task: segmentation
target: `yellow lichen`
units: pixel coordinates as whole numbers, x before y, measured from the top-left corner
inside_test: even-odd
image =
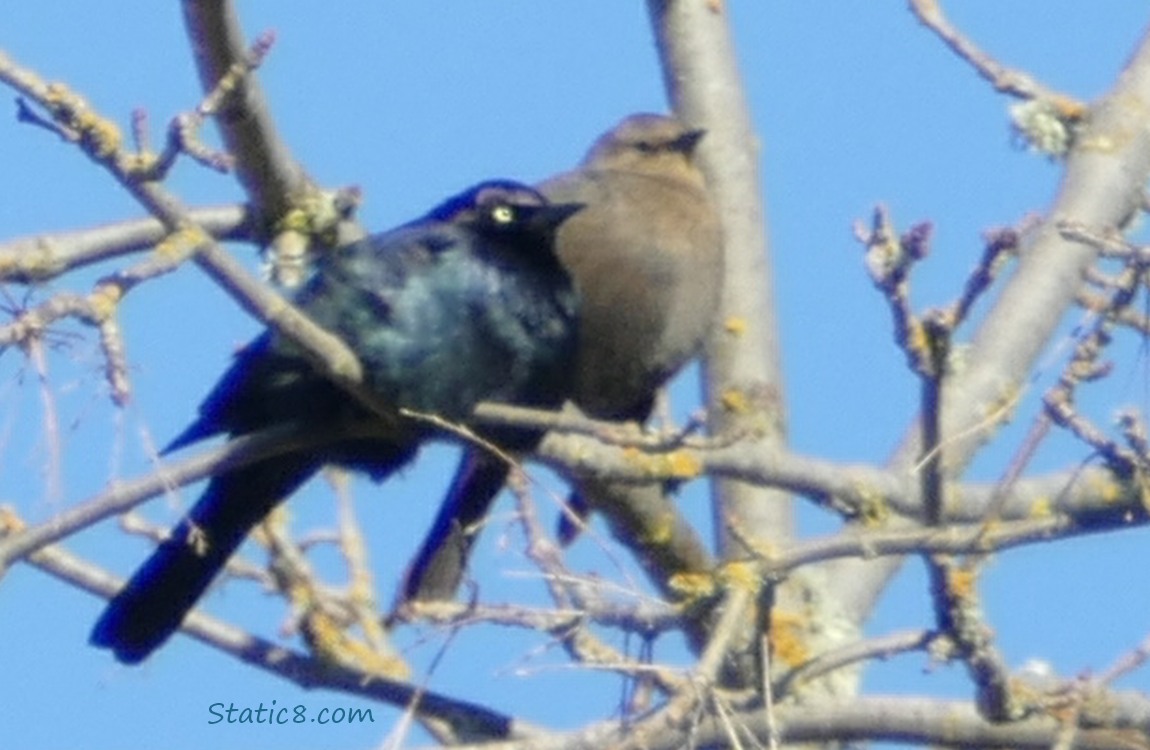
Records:
[[[685,599],[691,600],[708,598],[714,596],[717,590],[717,583],[714,577],[707,573],[681,572],[672,575],[667,582],[668,587],[674,592]]]
[[[922,361],[927,361],[929,352],[929,342],[925,328],[919,319],[912,319],[908,321],[907,330],[907,337],[906,344],[908,351],[915,355],[915,358]]]
[[[725,411],[736,414],[743,414],[749,411],[750,407],[750,401],[745,393],[737,389],[726,389],[721,393],[720,400],[720,404]]]
[[[310,606],[301,623],[301,630],[314,653],[325,661],[393,679],[407,679],[410,675],[410,669],[401,659],[378,652],[347,633],[335,621],[316,606]]]
[[[885,496],[868,488],[864,487],[858,490],[859,501],[858,511],[859,517],[865,525],[872,528],[884,525],[891,515],[891,511]]]
[[[0,275],[6,275],[18,270],[28,276],[35,278],[48,277],[58,270],[60,265],[57,248],[52,241],[44,237],[38,237],[33,249],[26,252],[0,255]]]
[[[1030,518],[1039,519],[1049,518],[1053,515],[1054,511],[1052,502],[1050,498],[1046,496],[1042,496],[1035,499],[1031,506],[1030,513]]]
[[[702,464],[697,455],[692,452],[684,450],[677,450],[665,455],[665,460],[669,478],[680,479],[689,479],[697,477],[702,473]]]
[[[122,145],[122,135],[120,129],[111,121],[100,117],[88,111],[80,120],[81,130],[90,149],[95,156],[100,159],[107,159],[119,151]]]
[[[309,212],[302,208],[293,208],[285,213],[283,217],[277,222],[276,227],[277,232],[288,231],[293,231],[307,234],[311,228],[311,222]]]
[[[647,524],[643,527],[641,541],[646,546],[665,546],[673,539],[675,528],[675,518],[672,514],[668,513],[660,516],[656,522]]]
[[[149,175],[155,170],[159,162],[159,158],[155,153],[148,151],[140,151],[135,153],[126,155],[122,163],[124,170],[130,174],[135,175]]]
[[[1096,488],[1096,493],[1102,502],[1109,504],[1117,504],[1123,500],[1125,493],[1124,489],[1119,483],[1108,480],[1103,480],[1100,486]]]
[[[735,561],[722,566],[719,572],[720,579],[724,586],[752,591],[757,591],[761,584],[761,579],[758,572],[758,568],[755,564],[743,561]]]
[[[970,599],[975,594],[977,579],[977,574],[975,570],[966,568],[951,568],[948,572],[948,585],[951,591],[957,596],[963,599]]]
[[[0,537],[21,532],[26,528],[26,525],[16,512],[14,507],[10,505],[0,506]]]
[[[778,662],[794,668],[810,660],[811,655],[805,639],[808,623],[805,616],[776,609],[771,616],[771,628],[769,636],[773,658]]]
[[[651,479],[692,479],[702,474],[702,465],[698,457],[689,450],[679,450],[664,454],[651,455],[643,452],[633,447],[627,447],[622,450],[623,459]]]
[[[71,131],[83,142],[89,153],[97,159],[104,160],[119,152],[122,142],[122,135],[117,125],[92,111],[84,99],[70,90],[64,83],[54,82],[47,85],[44,101],[51,110],[55,121]]]
[[[155,253],[162,258],[169,260],[177,261],[187,256],[194,250],[209,241],[209,237],[200,227],[193,225],[181,227],[167,236],[157,244],[154,249]]]
[[[47,106],[55,108],[64,108],[73,109],[78,106],[86,106],[82,98],[74,94],[67,85],[62,82],[52,82],[46,85],[44,102]]]
[[[123,295],[123,289],[116,283],[104,283],[97,287],[90,296],[89,299],[95,319],[101,321],[108,319],[114,312]]]
[[[724,330],[728,333],[734,336],[742,336],[746,331],[747,327],[747,323],[745,319],[739,316],[729,316],[724,322]]]

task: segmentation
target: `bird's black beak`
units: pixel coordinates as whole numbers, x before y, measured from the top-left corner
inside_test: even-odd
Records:
[[[586,204],[580,203],[557,203],[538,206],[532,213],[531,220],[536,226],[551,229],[555,229],[572,216],[584,208]]]
[[[675,140],[674,144],[675,148],[685,154],[691,155],[707,131],[703,129],[694,129],[684,133]]]

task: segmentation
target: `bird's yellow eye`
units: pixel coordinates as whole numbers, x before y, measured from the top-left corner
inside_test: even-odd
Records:
[[[511,206],[504,204],[493,206],[490,213],[491,219],[497,224],[510,224],[515,218],[515,211]]]

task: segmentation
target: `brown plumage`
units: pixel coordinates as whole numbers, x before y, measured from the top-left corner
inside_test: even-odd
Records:
[[[545,181],[536,187],[551,201],[583,203],[586,207],[561,227],[556,241],[560,258],[571,274],[581,295],[575,404],[587,414],[600,419],[646,421],[659,388],[700,352],[718,307],[723,257],[721,230],[694,155],[703,131],[690,129],[672,117],[638,113],[628,117],[597,139],[578,168]],[[459,585],[476,529],[506,479],[506,464],[480,450],[467,451],[437,518],[407,576],[399,597],[405,601],[450,599]]]
[[[704,179],[692,156],[703,131],[689,129],[670,117],[644,114],[630,116],[596,141],[579,169],[554,177],[536,187],[552,201],[582,202],[587,207],[561,228],[557,243],[560,258],[573,277],[581,295],[580,342],[575,402],[585,413],[599,418],[646,420],[656,390],[698,353],[717,309],[722,271],[722,241],[719,223],[708,199]]]

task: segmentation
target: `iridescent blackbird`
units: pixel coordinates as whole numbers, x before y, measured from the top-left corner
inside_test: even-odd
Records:
[[[552,178],[536,187],[551,200],[581,202],[587,207],[558,231],[558,253],[573,277],[581,295],[581,328],[574,402],[585,414],[602,419],[644,422],[649,417],[657,390],[699,352],[716,316],[723,273],[723,247],[720,223],[713,209],[694,153],[703,131],[689,129],[675,118],[651,114],[629,116],[595,141],[579,168]],[[411,566],[399,597],[401,601],[448,599],[455,595],[477,527],[505,482],[508,469],[504,462],[480,451],[468,449],[433,526]],[[572,499],[578,503],[584,495],[577,492]]]
[[[553,409],[570,394],[577,332],[577,293],[554,252],[555,231],[582,206],[573,203],[553,204],[529,187],[503,180],[479,185],[443,203],[420,220],[326,253],[293,301],[318,324],[341,337],[361,359],[369,391],[390,406],[433,413],[450,420],[466,420],[477,403],[485,399]],[[114,598],[94,627],[91,643],[111,649],[122,662],[140,662],[169,637],[248,533],[281,501],[328,462],[367,472],[377,482],[413,459],[421,443],[440,436],[423,422],[401,418],[379,435],[336,438],[318,448],[292,451],[216,474],[195,506]],[[268,428],[293,426],[310,431],[333,430],[372,418],[365,407],[317,372],[293,343],[270,331],[244,349],[200,408],[199,418],[166,449],[173,450],[221,432],[235,437]],[[507,429],[483,431],[484,436],[513,449],[530,442],[522,433]]]

